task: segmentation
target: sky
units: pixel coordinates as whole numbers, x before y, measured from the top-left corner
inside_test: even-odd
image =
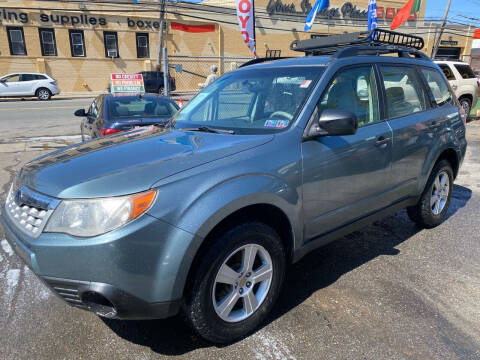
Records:
[[[461,23],[471,24],[480,28],[480,0],[452,0],[450,9],[448,19],[455,22],[463,22]],[[447,4],[447,0],[423,0],[427,1],[426,18],[442,18]],[[473,18],[475,19],[469,19],[465,17]]]

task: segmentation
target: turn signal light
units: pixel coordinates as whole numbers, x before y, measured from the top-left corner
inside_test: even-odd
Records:
[[[130,221],[136,218],[148,210],[148,209],[153,202],[155,198],[156,192],[154,189],[149,191],[133,195],[129,198],[132,204],[132,208],[130,216]]]

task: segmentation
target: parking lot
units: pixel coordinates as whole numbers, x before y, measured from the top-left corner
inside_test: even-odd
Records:
[[[13,253],[0,230],[0,359],[159,359],[163,358],[196,359],[466,359],[480,359],[480,121],[472,121],[467,125],[468,153],[456,183],[448,219],[435,230],[419,230],[408,218],[404,210],[310,254],[288,270],[284,290],[274,311],[262,328],[254,334],[232,345],[221,347],[213,346],[196,337],[178,318],[153,321],[122,321],[102,319],[90,313],[70,307],[53,295]],[[45,153],[79,140],[80,119],[72,116],[75,109],[88,106],[92,99],[84,99],[43,101],[9,101],[0,103],[0,202],[4,202],[12,176],[26,162]]]

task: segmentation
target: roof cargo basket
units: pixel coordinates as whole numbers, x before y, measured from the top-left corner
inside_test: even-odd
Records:
[[[290,47],[292,51],[304,52],[307,56],[330,55],[335,55],[337,57],[343,57],[359,55],[368,55],[392,53],[397,52],[401,57],[412,55],[419,58],[430,59],[424,54],[419,52],[424,46],[424,42],[423,38],[413,35],[401,33],[383,29],[373,29],[375,30],[360,32],[343,34],[304,40],[296,40],[292,42]]]

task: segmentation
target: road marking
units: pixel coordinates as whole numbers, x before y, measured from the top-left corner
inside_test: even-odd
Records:
[[[32,110],[40,110],[59,109],[74,109],[80,107],[78,106],[59,106],[55,107],[28,107],[16,108],[0,109],[0,111],[13,111]]]

